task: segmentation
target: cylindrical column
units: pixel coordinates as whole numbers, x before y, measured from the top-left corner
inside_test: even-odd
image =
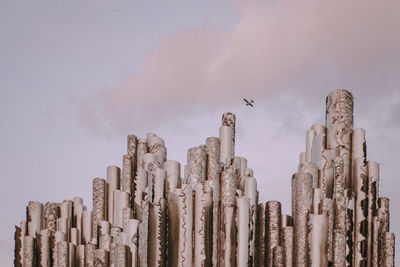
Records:
[[[165,199],[160,199],[155,203],[150,203],[149,210],[149,242],[148,240],[149,253],[148,257],[149,261],[148,266],[165,266],[166,262],[166,256],[165,258],[166,248],[166,227],[165,223],[166,217],[166,203]]]
[[[273,265],[270,266],[279,267],[284,267],[284,248],[282,246],[278,246],[273,248]]]
[[[293,227],[291,226],[287,226],[282,228],[282,246],[284,249],[284,258],[285,266],[288,267],[292,267],[293,265],[293,237],[294,239]]]
[[[56,243],[57,259],[55,266],[60,267],[68,267],[69,265],[69,245],[67,241],[60,241]]]
[[[367,217],[368,227],[367,226],[368,231],[368,235],[367,262],[367,266],[369,267],[373,266],[372,260],[373,258],[373,254],[372,250],[373,242],[372,238],[373,236],[373,217],[376,216],[377,206],[377,199],[379,188],[378,189],[379,183],[379,163],[372,161],[367,161],[368,184],[368,213]]]
[[[34,238],[31,236],[26,236],[24,237],[23,252],[23,267],[32,267],[36,266],[34,250]],[[36,228],[31,228],[34,229]]]
[[[237,227],[238,231],[237,238],[237,259],[236,266],[245,267],[249,266],[249,207],[249,203],[246,197],[241,197],[237,199]]]
[[[92,238],[97,239],[98,226],[101,221],[105,220],[106,204],[106,180],[101,178],[97,178],[93,179],[93,210],[92,217],[93,215],[92,223],[93,221],[92,232]]]
[[[92,240],[92,224],[93,226],[92,219],[92,211],[88,210],[84,210],[86,211],[83,211],[83,228],[82,232],[83,240],[83,244],[86,244],[91,242]]]
[[[96,245],[92,244],[88,243],[90,244],[86,244],[84,249],[85,257],[85,267],[94,267],[95,265],[95,255]]]
[[[211,266],[212,260],[212,194],[212,190],[207,180],[204,182],[196,186],[195,195],[194,223],[194,266]]]
[[[27,215],[28,235],[34,237],[35,237],[36,233],[40,233],[40,232],[43,227],[43,204],[37,201],[31,201],[28,203],[27,210]]]
[[[41,267],[50,267],[51,261],[51,257],[50,253],[51,249],[50,242],[50,231],[47,229],[40,231],[40,233],[36,238],[38,250],[38,262]]]
[[[169,230],[170,235],[168,244],[172,244],[168,248],[168,266],[177,266],[181,267],[186,266],[191,266],[192,262],[192,228],[193,224],[192,203],[192,190],[190,185],[183,184],[181,189],[177,189],[169,194],[169,202],[168,206],[170,219]]]
[[[206,177],[206,163],[207,157],[206,152],[203,148],[199,147],[193,147],[188,150],[187,157],[187,176],[188,180],[185,182],[191,184],[192,188],[196,188],[197,184],[201,183],[201,182],[205,181]]]
[[[113,226],[123,228],[123,208],[129,207],[129,194],[126,192],[118,190],[114,190],[114,218]]]
[[[379,266],[384,266],[385,260],[385,236],[388,231],[389,233],[389,221],[390,223],[389,214],[389,199],[384,197],[382,197],[378,199],[378,205],[379,207],[377,212],[377,216],[379,221],[378,246],[379,253],[378,254],[379,262]]]
[[[107,204],[108,210],[108,221],[112,224],[113,224],[114,208],[114,191],[119,189],[120,187],[120,168],[116,166],[108,166],[107,169],[107,180],[108,186],[107,190],[108,194],[108,206]]]
[[[176,188],[180,188],[182,182],[180,176],[180,164],[178,161],[172,160],[166,160],[164,164],[164,169],[166,172],[166,195],[168,195],[168,193],[172,191]]]
[[[235,136],[235,131],[236,118],[235,114],[234,114],[230,112],[227,112],[222,115],[222,126],[229,126],[232,130],[232,142],[233,146],[232,151],[234,157]]]
[[[133,174],[132,157],[128,154],[124,155],[123,156],[123,166],[120,181],[120,185],[121,191],[125,192],[129,194],[132,194],[132,182]]]
[[[383,251],[384,249],[384,265],[382,266],[388,267],[392,267],[396,266],[394,265],[395,245],[395,237],[394,233],[388,232],[386,232],[385,235],[385,241]]]
[[[154,154],[156,157],[157,162],[159,163],[161,167],[163,167],[166,157],[166,155],[167,151],[165,147],[165,143],[163,139],[159,137],[152,133],[148,133],[147,136],[147,143],[149,148],[149,152]]]
[[[310,260],[311,266],[315,267],[322,266],[328,266],[327,252],[328,230],[328,216],[326,212],[320,214],[310,214],[310,231],[309,235],[310,253]]]
[[[220,161],[223,167],[223,168],[227,168],[231,163],[233,159],[234,155],[234,143],[232,142],[233,138],[233,135],[232,128],[228,126],[223,126],[219,128],[220,146]]]
[[[306,138],[306,143],[305,160],[307,162],[312,162],[312,150],[313,140],[316,135],[315,131],[312,129],[311,129],[307,131]]]
[[[56,203],[52,202],[46,202],[45,205],[44,218],[45,224],[45,228],[51,230],[49,231],[55,232],[56,230],[56,221],[59,216],[58,207]]]
[[[346,266],[346,236],[343,230],[341,229],[335,229],[333,235],[333,266],[336,267],[341,267]]]
[[[355,197],[354,224],[354,266],[366,266],[367,264],[368,221],[368,178],[366,165],[364,160],[362,157],[358,157],[357,159],[353,161],[353,177]]]
[[[108,259],[109,255],[108,251],[107,251],[103,249],[96,249],[95,252],[95,266],[109,266],[108,263]]]
[[[281,233],[281,206],[280,202],[276,201],[269,201],[266,203],[267,223],[267,244],[266,248],[267,258],[267,266],[273,266],[273,251],[274,247],[278,247],[280,245]]]
[[[336,90],[331,92],[326,99],[326,117],[327,139],[327,149],[337,149],[337,153],[336,156],[343,160],[344,164],[345,188],[351,188],[351,153],[351,137],[353,129],[353,96],[349,91],[343,90]]]
[[[265,252],[266,254],[266,248],[267,236],[266,232],[267,228],[266,219],[267,221],[266,214],[266,203],[260,203],[257,207],[257,215],[256,217],[257,221],[256,225],[255,242],[255,265],[253,266],[262,266],[260,267],[266,266],[266,262],[267,258]]]
[[[220,210],[219,203],[220,195],[219,197],[220,185],[220,139],[216,137],[210,137],[206,139],[207,166],[207,180],[209,180],[213,195],[213,227],[212,231],[213,235],[212,240],[212,266],[217,266],[218,258],[218,227],[220,218],[219,211]]]
[[[144,138],[139,138],[137,141],[137,169],[142,168],[144,168],[144,163],[143,158],[145,153],[146,154],[148,151],[147,140]]]

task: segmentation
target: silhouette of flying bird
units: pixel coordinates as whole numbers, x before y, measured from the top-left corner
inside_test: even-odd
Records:
[[[248,106],[255,107],[253,106],[254,102],[253,100],[248,101],[248,100],[244,98],[242,99],[246,102],[246,106]]]

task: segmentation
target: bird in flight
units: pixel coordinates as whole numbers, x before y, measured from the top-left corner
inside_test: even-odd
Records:
[[[254,102],[253,100],[248,101],[248,100],[244,98],[242,99],[246,102],[246,106],[248,106],[255,107],[253,106]]]

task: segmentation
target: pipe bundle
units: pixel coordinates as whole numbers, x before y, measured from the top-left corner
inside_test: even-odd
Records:
[[[357,266],[394,266],[394,235],[389,228],[389,199],[378,195],[379,175],[379,164],[367,159],[364,129],[353,129],[353,97],[347,90],[336,90],[329,94],[326,101],[326,125],[314,125],[307,131],[305,152],[301,153],[297,172],[292,177],[292,215],[284,215],[281,211],[281,203],[277,201],[258,203],[259,193],[252,169],[248,168],[246,159],[235,155],[235,135],[236,116],[231,113],[224,113],[218,137],[208,137],[204,144],[189,149],[182,178],[180,162],[167,159],[167,150],[163,139],[151,132],[143,139],[130,134],[127,139],[127,153],[123,156],[122,167],[108,166],[106,179],[96,177],[93,181],[93,209],[89,210],[78,197],[58,203],[52,202],[42,203],[35,201],[28,202],[26,219],[15,229],[15,266],[69,266],[73,267],[94,266],[188,266]]]

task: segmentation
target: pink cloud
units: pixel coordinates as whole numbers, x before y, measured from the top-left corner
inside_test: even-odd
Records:
[[[244,96],[259,97],[266,97],[279,90],[287,90],[293,88],[302,91],[305,84],[314,88],[326,88],[324,81],[318,80],[318,76],[336,79],[338,75],[346,78],[338,82],[338,87],[353,75],[353,79],[368,79],[370,69],[381,59],[400,52],[400,36],[397,29],[400,24],[400,5],[397,0],[379,1],[367,0],[343,1],[321,1],[313,0],[306,3],[287,1],[277,1],[273,4],[262,1],[239,3],[235,7],[240,14],[240,19],[231,31],[222,31],[207,23],[196,29],[181,31],[162,40],[154,50],[149,53],[147,59],[137,73],[123,80],[115,87],[105,91],[84,103],[84,121],[92,123],[96,119],[102,118],[112,129],[122,128],[127,120],[140,122],[144,125],[150,121],[159,121],[177,114],[190,114],[195,106],[228,105]],[[323,65],[328,66],[326,70],[322,69]]]

